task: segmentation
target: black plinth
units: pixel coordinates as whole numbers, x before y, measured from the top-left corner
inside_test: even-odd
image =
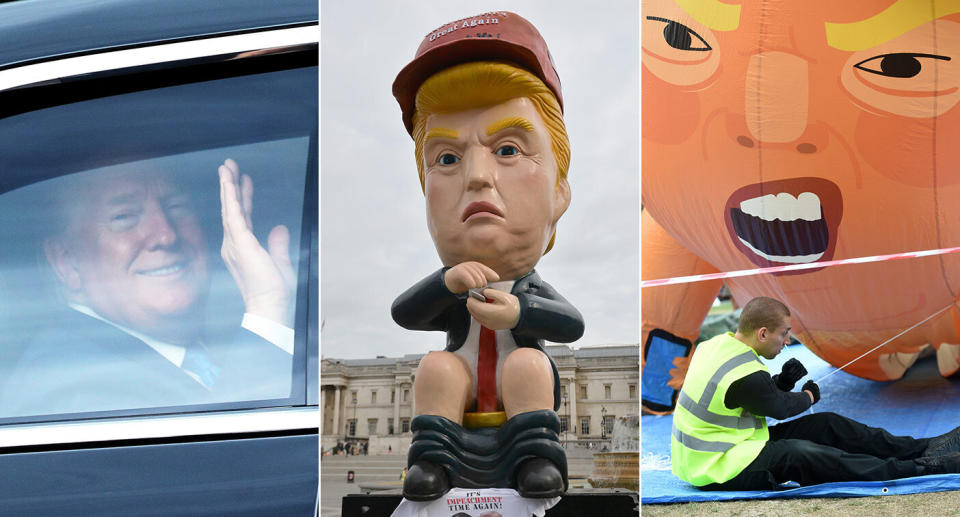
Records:
[[[637,492],[620,489],[571,489],[563,496],[558,504],[546,512],[546,517],[578,517],[594,515],[613,517],[639,515],[639,497]],[[350,494],[343,497],[342,504],[342,517],[389,517],[402,500],[400,489],[363,494]]]

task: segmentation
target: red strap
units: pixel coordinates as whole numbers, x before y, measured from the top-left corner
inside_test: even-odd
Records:
[[[497,355],[496,336],[494,331],[481,325],[479,340],[477,371],[477,412],[494,412],[498,410],[496,382]]]

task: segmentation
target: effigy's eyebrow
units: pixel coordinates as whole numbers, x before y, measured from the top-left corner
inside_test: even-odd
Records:
[[[831,47],[845,51],[857,51],[867,49],[884,43],[930,21],[952,14],[960,12],[960,3],[956,0],[932,0],[921,4],[916,0],[899,0],[878,14],[864,20],[848,23],[825,23],[827,44]]]
[[[508,128],[518,128],[528,132],[532,132],[535,130],[535,126],[526,118],[518,116],[508,117],[497,121],[489,125],[486,129],[486,133],[488,136]]]
[[[717,0],[675,0],[676,4],[689,14],[695,20],[701,24],[713,30],[724,31],[728,31],[737,29],[739,25],[741,12],[741,5],[723,3]]]
[[[435,138],[458,139],[459,135],[457,131],[451,129],[443,128],[433,128],[428,131],[424,139],[425,143],[431,139]]]

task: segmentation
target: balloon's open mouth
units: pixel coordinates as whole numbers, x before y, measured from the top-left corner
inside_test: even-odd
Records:
[[[787,193],[771,194],[742,201],[739,208],[730,208],[730,216],[736,233],[740,242],[765,259],[785,263],[806,263],[815,261],[821,258],[826,250],[829,240],[829,234],[826,223],[822,216],[819,196],[810,192],[804,192],[796,198]]]
[[[762,267],[789,264],[799,264],[831,259],[835,248],[837,231],[842,213],[842,198],[838,187],[830,181],[820,178],[796,178],[750,185],[737,190],[726,202],[725,219],[733,242],[752,262]]]

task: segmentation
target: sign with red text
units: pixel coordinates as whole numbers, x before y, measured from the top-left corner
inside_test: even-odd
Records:
[[[490,489],[474,489],[454,488],[437,500],[425,502],[415,502],[404,499],[391,516],[394,517],[543,517],[546,511],[559,502],[560,498],[544,499],[531,499],[521,497],[515,490],[498,488]]]

